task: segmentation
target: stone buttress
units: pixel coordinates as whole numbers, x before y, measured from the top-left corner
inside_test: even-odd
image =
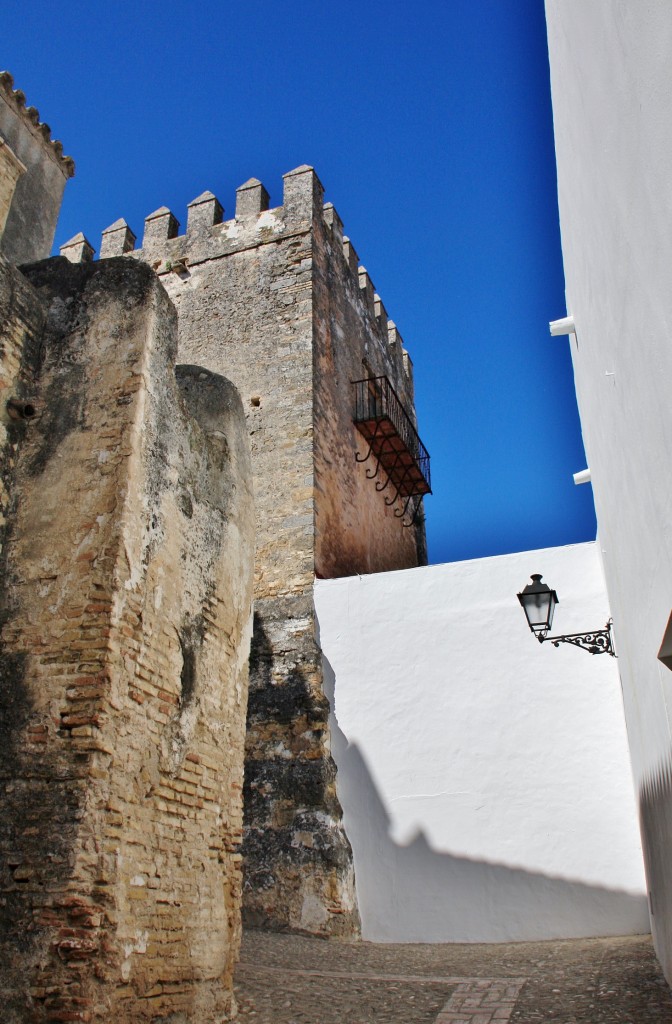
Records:
[[[1,509],[0,697],[2,729],[0,748],[0,915],[2,919],[1,997],[6,1024],[29,1021],[223,1021],[233,1016],[232,975],[240,934],[242,771],[252,592],[253,524],[248,439],[239,396],[228,381],[201,366],[176,366],[175,309],[150,267],[126,259],[73,264],[59,257],[16,270],[0,260]]]

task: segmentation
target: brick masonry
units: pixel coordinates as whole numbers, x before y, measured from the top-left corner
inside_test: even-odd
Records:
[[[0,749],[0,911],[2,938],[0,988],[5,1022],[223,1020],[233,1015],[232,974],[240,937],[242,769],[252,593],[253,517],[247,432],[239,397],[229,382],[198,366],[176,366],[176,321],[170,301],[150,268],[124,259],[75,265],[59,258],[18,271],[2,266],[3,397],[9,390],[32,399],[37,415],[28,421],[4,417],[0,698],[3,733]]]

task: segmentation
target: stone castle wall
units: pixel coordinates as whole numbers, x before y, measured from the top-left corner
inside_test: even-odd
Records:
[[[74,162],[70,157],[64,156],[61,142],[52,139],[50,127],[40,120],[38,109],[26,105],[26,97],[21,90],[13,88],[13,78],[7,71],[0,71],[0,251],[11,263],[18,264],[46,258],[50,254],[66,181],[74,175]]]
[[[246,429],[238,397],[229,382],[197,366],[175,367],[176,339],[174,310],[151,269],[127,260],[74,266],[54,259],[24,270],[33,285],[4,265],[0,279],[1,321],[11,328],[2,348],[2,383],[30,398],[37,414],[30,420],[5,420],[0,687],[4,735],[0,750],[0,877],[3,948],[0,988],[7,1023],[28,1021],[225,1020],[233,1013],[231,982],[239,935],[242,756],[252,593],[252,511]]]
[[[404,529],[355,458],[361,439],[353,425],[353,381],[374,372],[387,374],[412,412],[411,366],[366,274],[360,273],[352,246],[342,241],[337,213],[323,204],[323,189],[312,168],[302,167],[284,176],[283,206],[269,210],[266,189],[254,178],[238,189],[235,219],[224,222],[222,207],[212,193],[204,193],[189,205],[186,232],[181,235],[175,214],[163,207],[146,219],[142,250],[133,250],[134,236],[123,220],[104,231],[101,256],[132,254],[153,265],[178,310],[180,357],[228,374],[243,396],[250,434],[256,511],[255,626],[252,649],[245,780],[245,903],[247,921],[271,927],[289,927],[330,934],[352,934],[358,927],[350,847],[342,828],[329,745],[328,716],[312,598],[313,574],[334,575],[404,567],[424,561],[424,528]],[[86,258],[92,251],[82,236],[66,250],[72,258]]]
[[[365,268],[361,267],[352,243],[343,237],[342,225],[336,211],[330,205],[314,230],[314,454],[316,489],[315,500],[315,573],[320,578],[332,578],[412,567],[427,562],[422,508],[414,524],[410,524],[410,515],[401,518],[402,502],[393,502],[394,488],[388,483],[381,491],[386,478],[381,468],[374,478],[375,458],[358,463],[367,456],[368,445],[353,425],[355,398],[353,382],[369,377],[387,377],[414,422],[415,418],[412,367],[395,324],[390,320]]]
[[[355,458],[365,450],[353,423],[353,380],[384,373],[414,418],[410,361],[349,241],[312,168],[303,166],[285,175],[283,205],[271,211],[264,186],[253,178],[238,189],[235,220],[225,221],[218,199],[206,191],[190,204],[186,234],[166,207],[147,217],[141,250],[125,220],[104,231],[99,265],[82,233],[61,247],[66,258],[16,270],[0,259],[0,555],[5,586],[0,611],[0,695],[6,719],[6,744],[0,758],[2,893],[8,944],[0,984],[11,1019],[89,1020],[224,1019],[232,1013],[231,974],[239,939],[242,746],[246,747],[245,799],[246,915],[251,923],[345,936],[358,932],[351,850],[341,822],[312,595],[313,578],[410,566],[424,561],[424,524],[406,530]],[[48,255],[65,182],[75,168],[7,73],[0,73],[0,247],[14,264]],[[246,737],[244,728],[253,568],[256,603]],[[251,487],[256,491],[256,559],[252,565],[254,520]],[[176,367],[176,309],[182,365]]]
[[[43,307],[26,278],[0,255],[0,545],[0,558],[3,557],[7,524],[16,505],[16,493],[12,487],[18,451],[25,431],[25,424],[11,418],[7,410],[7,402],[13,398],[24,400],[30,399],[32,380],[23,362],[25,349],[39,348],[45,316]]]

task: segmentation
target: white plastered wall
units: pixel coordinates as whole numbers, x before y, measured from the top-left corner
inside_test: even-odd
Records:
[[[585,544],[368,576],[316,582],[315,598],[327,678],[332,684],[332,743],[346,830],[353,847],[363,937],[379,941],[499,941],[626,933],[649,930],[642,865],[616,660],[606,655],[593,656],[570,646],[539,645],[529,631],[515,594],[539,571],[560,594],[555,631],[567,632],[604,627],[609,611],[596,544]]]
[[[653,909],[652,923],[657,950],[668,979],[672,982],[672,745],[670,732],[672,673],[656,660],[672,605],[672,148],[672,6],[668,0],[546,0],[567,309],[549,311],[549,319],[573,314],[577,335],[549,340],[548,344],[570,344],[585,445],[591,473],[608,593],[618,634],[625,709]]]

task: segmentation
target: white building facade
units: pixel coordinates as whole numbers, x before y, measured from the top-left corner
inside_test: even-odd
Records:
[[[567,311],[549,311],[550,316],[572,315],[576,332],[568,335],[586,451],[591,474],[607,588],[616,630],[627,727],[642,832],[655,946],[669,982],[672,978],[672,673],[663,660],[670,645],[667,626],[672,608],[672,54],[672,6],[668,0],[546,0],[563,254],[566,280]],[[568,343],[556,337],[549,344]]]
[[[331,733],[345,828],[353,848],[358,901],[364,939],[395,942],[489,942],[648,932],[645,883],[616,659],[604,654],[595,656],[567,645],[539,644],[529,630],[515,595],[535,572],[540,572],[561,597],[553,632],[567,633],[604,628],[609,609],[597,545],[593,543],[366,576],[315,582],[315,601],[332,712]]]

